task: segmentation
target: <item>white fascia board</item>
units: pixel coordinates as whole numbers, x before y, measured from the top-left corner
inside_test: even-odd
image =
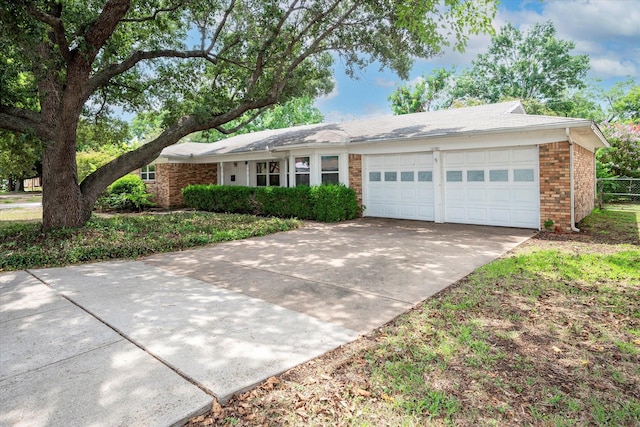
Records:
[[[471,150],[544,144],[566,140],[565,128],[533,132],[519,132],[484,134],[467,134],[444,138],[425,138],[410,140],[400,140],[380,142],[374,144],[354,146],[350,147],[349,153],[368,154],[382,154],[405,153],[445,150]]]
[[[348,143],[348,147],[359,147],[356,150],[350,148],[350,152],[360,152],[359,148],[365,145],[376,145],[385,143],[396,144],[410,143],[414,141],[418,141],[422,143],[429,140],[431,145],[436,146],[445,145],[442,141],[471,140],[484,141],[496,139],[503,140],[499,135],[528,135],[527,140],[536,139],[529,136],[532,135],[548,135],[548,131],[562,136],[559,139],[545,140],[540,139],[536,144],[541,144],[562,141],[566,140],[566,128],[581,128],[592,129],[593,122],[586,120],[573,120],[565,122],[560,122],[549,124],[541,124],[529,126],[499,128],[487,130],[452,133],[435,134],[408,138],[401,138],[370,140],[357,141]],[[483,148],[480,146],[475,146],[475,148]]]

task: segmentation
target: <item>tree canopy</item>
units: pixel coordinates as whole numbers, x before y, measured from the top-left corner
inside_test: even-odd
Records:
[[[413,59],[431,57],[447,45],[462,50],[470,33],[488,31],[496,8],[493,0],[458,0],[411,2],[396,0],[290,0],[281,2],[256,0],[17,0],[0,0],[0,50],[9,69],[0,79],[0,128],[19,134],[31,133],[43,142],[43,227],[80,226],[89,218],[94,202],[104,188],[119,177],[151,161],[165,147],[194,132],[213,129],[226,133],[237,129],[224,126],[248,113],[252,119],[268,106],[304,95],[315,97],[332,89],[331,67],[334,56],[341,58],[349,74],[375,61],[406,78]],[[82,117],[112,114],[116,111],[134,112],[152,109],[166,111],[159,136],[99,168],[79,184],[75,159],[78,126]],[[25,98],[38,100],[35,106],[24,102]]]
[[[535,100],[543,104],[552,105],[565,97],[568,91],[584,88],[584,82],[589,66],[589,59],[587,55],[574,55],[570,53],[575,47],[575,42],[557,39],[555,28],[551,22],[537,23],[526,34],[507,23],[492,39],[487,52],[477,56],[470,67],[457,80],[454,94],[457,99],[472,98],[479,99],[491,104],[506,99]]]
[[[451,94],[451,80],[455,70],[448,70],[441,68],[433,70],[431,74],[422,77],[413,85],[404,85],[397,88],[388,98],[391,104],[391,108],[394,114],[398,115],[403,114],[436,110],[449,108],[453,101]]]

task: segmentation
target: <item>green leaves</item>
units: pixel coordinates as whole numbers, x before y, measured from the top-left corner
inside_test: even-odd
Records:
[[[398,87],[388,98],[391,103],[391,109],[396,115],[450,108],[452,103],[451,92],[452,77],[454,70],[448,70],[441,68],[432,71],[431,75],[421,78],[413,87],[408,85]]]
[[[584,80],[589,67],[589,58],[585,55],[571,55],[575,45],[572,41],[560,40],[556,38],[556,31],[551,21],[543,24],[536,24],[527,33],[523,33],[510,24],[502,27],[499,33],[493,37],[487,53],[478,55],[471,66],[458,81],[454,94],[457,99],[479,99],[491,104],[506,99],[534,100],[552,107],[559,105],[559,100],[563,99],[568,91],[584,88]]]

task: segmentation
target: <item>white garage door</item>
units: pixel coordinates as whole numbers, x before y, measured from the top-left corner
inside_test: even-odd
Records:
[[[364,202],[367,216],[425,220],[434,220],[433,162],[433,157],[431,153],[412,153],[414,154],[390,155],[369,155],[366,159],[365,183],[366,187]]]
[[[536,228],[539,228],[539,195],[538,154],[536,146],[532,147],[475,151],[443,152],[443,169],[445,222]]]

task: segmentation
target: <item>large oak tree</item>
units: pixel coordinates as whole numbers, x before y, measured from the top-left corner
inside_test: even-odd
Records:
[[[97,196],[114,180],[154,159],[163,149],[191,133],[213,128],[228,133],[227,123],[293,97],[307,95],[315,97],[330,90],[332,62],[335,57],[344,62],[351,75],[374,60],[406,77],[413,57],[431,57],[451,40],[456,48],[463,48],[468,33],[488,30],[495,8],[493,0],[188,0],[0,0],[0,50],[6,53],[10,69],[0,77],[0,129],[36,137],[43,143],[43,228],[82,226],[90,216]],[[79,184],[75,162],[78,125],[82,117],[122,110],[133,113],[151,107],[165,112],[162,132],[155,139],[99,168]],[[38,99],[37,108],[30,108],[22,101],[26,96]],[[15,91],[16,79],[34,82]]]

